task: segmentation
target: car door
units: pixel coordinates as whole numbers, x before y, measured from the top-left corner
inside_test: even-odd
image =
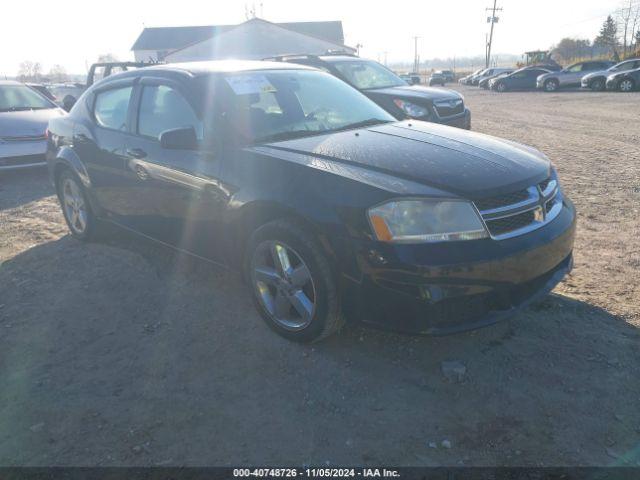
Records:
[[[125,221],[127,226],[153,238],[204,257],[219,260],[218,247],[220,214],[226,199],[226,194],[219,181],[220,163],[214,152],[201,114],[193,107],[198,101],[190,98],[187,87],[170,80],[154,78],[142,78],[135,94],[136,118],[133,136],[127,140],[124,168],[128,186],[125,198],[135,207]],[[195,148],[166,148],[161,145],[160,136],[165,131],[193,127],[199,145]]]
[[[560,86],[566,86],[579,85],[581,78],[587,73],[584,70],[585,63],[578,63],[567,68],[567,69],[563,74],[559,76]]]
[[[126,213],[127,206],[121,202],[122,177],[125,151],[125,141],[131,124],[131,100],[134,88],[134,79],[128,79],[123,81],[111,82],[103,88],[96,90],[86,98],[84,107],[89,111],[88,120],[75,123],[73,138],[74,150],[85,167],[92,185],[91,191],[101,208],[100,216],[114,217]]]
[[[526,88],[527,81],[528,75],[529,70],[522,70],[524,71],[515,72],[504,80],[507,80],[508,88],[515,90]]]

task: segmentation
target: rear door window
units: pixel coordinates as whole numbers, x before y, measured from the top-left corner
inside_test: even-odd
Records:
[[[133,87],[128,87],[118,88],[104,91],[97,94],[94,106],[94,115],[97,123],[106,128],[121,131],[126,131],[128,127],[127,121],[129,104]]]

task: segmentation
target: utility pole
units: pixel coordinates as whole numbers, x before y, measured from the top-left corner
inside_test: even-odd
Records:
[[[414,36],[414,67],[413,69],[414,73],[419,73],[419,65],[418,46],[418,39],[422,37]]]
[[[502,11],[502,8],[497,8],[496,3],[497,5],[497,0],[494,0],[492,8],[486,8],[485,11],[491,11],[491,17],[487,17],[487,23],[491,23],[489,38],[486,48],[486,67],[484,68],[489,68],[491,54],[492,42],[493,38],[494,24],[498,22],[499,18],[495,16],[497,11]]]
[[[387,66],[387,59],[388,51],[384,51],[383,54],[384,52],[384,65]]]

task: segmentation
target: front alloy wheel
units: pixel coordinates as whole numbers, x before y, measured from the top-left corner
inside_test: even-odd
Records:
[[[545,81],[544,86],[544,90],[548,92],[553,92],[557,90],[559,86],[559,84],[557,80],[552,79],[550,80]]]
[[[619,90],[622,92],[629,92],[633,90],[634,88],[634,84],[633,80],[629,79],[625,79],[620,82],[619,86]]]
[[[304,329],[310,324],[315,310],[316,289],[308,267],[297,252],[283,242],[267,240],[260,243],[254,253],[252,265],[254,287],[264,308],[269,312],[275,322],[283,328],[292,331]]]
[[[507,85],[502,82],[500,82],[496,87],[497,91],[503,93],[501,92],[505,92],[507,89]]]
[[[339,330],[343,322],[334,272],[326,253],[316,235],[295,221],[279,218],[260,227],[250,237],[245,255],[245,277],[250,283],[254,302],[256,307],[268,326],[284,337],[294,341],[307,342],[317,341]]]

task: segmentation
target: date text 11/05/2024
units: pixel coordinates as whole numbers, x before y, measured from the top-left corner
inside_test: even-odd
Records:
[[[293,468],[258,468],[256,469],[234,469],[233,474],[235,478],[251,477],[272,478],[294,478],[298,477],[309,478],[354,478],[358,477],[367,478],[396,478],[400,477],[400,473],[396,470],[383,468],[361,468],[357,469],[351,468],[305,468],[301,469]]]

